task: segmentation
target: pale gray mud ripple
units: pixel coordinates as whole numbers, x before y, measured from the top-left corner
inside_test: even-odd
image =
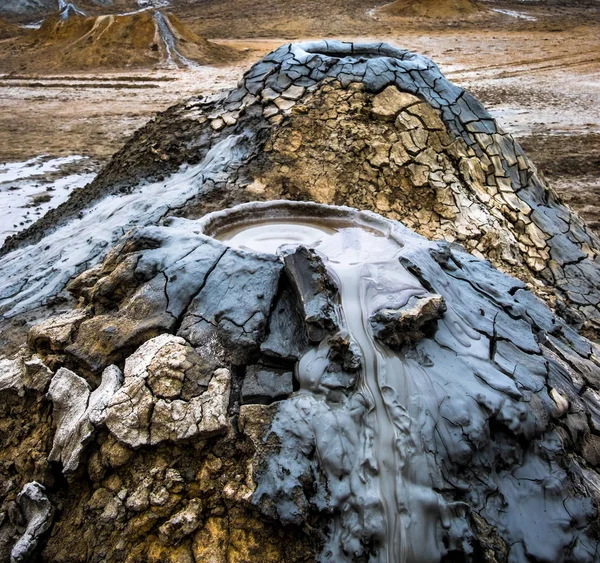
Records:
[[[564,445],[552,421],[560,416],[561,397],[569,396],[575,412],[582,404],[564,364],[546,346],[567,347],[592,369],[597,369],[589,343],[563,324],[518,281],[496,271],[487,263],[445,243],[430,242],[402,226],[367,213],[355,213],[357,226],[334,224],[336,232],[319,228],[327,220],[308,221],[305,213],[294,222],[293,209],[306,212],[310,205],[287,203],[291,211],[287,224],[277,216],[272,224],[252,222],[252,210],[264,211],[271,204],[245,205],[248,229],[239,228],[226,242],[254,252],[291,252],[290,245],[313,244],[339,287],[343,325],[360,351],[362,369],[358,387],[333,395],[324,383],[329,362],[320,347],[305,354],[296,368],[301,390],[280,405],[269,432],[277,437],[281,448],[263,466],[253,500],[261,507],[266,503],[284,523],[300,523],[311,509],[333,514],[321,561],[352,561],[362,556],[373,562],[435,562],[454,549],[477,558],[474,517],[483,518],[501,537],[512,561],[594,561],[597,545],[588,527],[594,511],[591,482],[585,485],[579,464],[564,466]],[[369,321],[375,312],[385,309],[402,311],[415,301],[433,295],[442,297],[447,307],[435,327],[395,353],[373,337]],[[330,208],[344,215],[348,208]]]
[[[211,149],[201,163],[185,168],[163,181],[147,185],[142,184],[127,195],[108,196],[64,225],[49,233],[38,243],[20,248],[0,258],[0,313],[7,318],[43,304],[50,298],[61,292],[67,283],[74,275],[98,262],[124,233],[132,227],[155,224],[171,210],[182,206],[191,198],[200,193],[206,180],[242,158],[245,152],[242,142],[244,135],[233,135],[224,138]]]

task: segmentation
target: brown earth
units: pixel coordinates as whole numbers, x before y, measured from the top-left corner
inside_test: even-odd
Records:
[[[3,19],[0,19],[0,40],[14,37],[25,34],[25,30],[14,24]]]
[[[544,171],[546,178],[559,192],[566,203],[580,214],[596,232],[600,232],[600,163],[600,133],[585,133],[580,135],[532,135],[521,138],[521,143],[523,147],[534,159],[540,169]]]
[[[95,17],[84,17],[76,14],[64,20],[58,15],[49,16],[39,29],[12,41],[0,42],[0,70],[6,72],[53,72],[94,69],[154,68],[171,60],[175,64],[179,63],[161,36],[155,14],[152,9],[128,15],[103,15]],[[176,17],[170,14],[164,14],[163,18],[173,36],[176,51],[194,63],[215,64],[234,60],[238,57],[233,49],[211,43],[190,30]]]
[[[472,0],[397,0],[392,3],[382,8],[380,13],[396,16],[412,16],[448,19],[462,18],[488,11],[483,6]]]
[[[432,17],[416,16],[403,12],[401,7],[415,4],[414,0],[401,0],[391,4],[385,0],[330,0],[325,8],[320,0],[264,0],[259,4],[251,0],[203,0],[201,11],[194,0],[178,0],[174,9],[196,32],[208,38],[277,38],[298,39],[308,37],[340,36],[344,37],[391,36],[406,33],[448,32],[449,28],[479,32],[500,32],[511,31],[534,32],[558,32],[584,25],[596,25],[600,23],[600,3],[592,1],[572,2],[565,0],[552,0],[545,2],[522,2],[518,0],[493,0],[477,2],[481,9],[474,13],[472,2],[465,0],[428,0],[421,2]],[[458,13],[459,8],[470,10],[470,17]],[[494,10],[509,10],[517,14],[509,15]]]

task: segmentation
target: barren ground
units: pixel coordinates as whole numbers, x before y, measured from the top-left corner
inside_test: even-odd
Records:
[[[473,26],[457,29],[451,26],[444,29],[428,24],[407,26],[403,34],[387,30],[378,35],[364,38],[389,41],[432,57],[453,81],[467,88],[483,101],[504,127],[516,136],[564,199],[598,229],[600,225],[600,40],[600,25],[589,20],[588,25],[565,26],[552,31],[552,26],[539,25],[534,29],[520,26],[492,31],[477,30]],[[114,153],[131,133],[156,113],[193,94],[207,94],[233,86],[246,68],[261,56],[290,39],[269,37],[231,40],[214,38],[219,42],[245,50],[246,58],[230,66],[204,67],[199,70],[166,70],[153,72],[21,76],[15,75],[0,77],[0,162],[19,162],[41,155],[60,156],[87,155],[86,166],[93,162],[97,167]]]

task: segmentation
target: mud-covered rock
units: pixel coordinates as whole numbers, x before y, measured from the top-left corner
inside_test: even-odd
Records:
[[[241,396],[242,404],[257,403],[261,403],[268,404],[275,401],[287,398],[294,391],[293,384],[293,373],[271,368],[264,366],[248,366],[245,373],[241,392]]]
[[[319,343],[328,333],[339,331],[339,321],[336,310],[337,294],[337,288],[334,281],[327,272],[320,257],[310,249],[300,246],[293,251],[285,254],[283,260],[286,274],[291,283],[303,314],[309,340],[313,343]]]
[[[261,344],[260,349],[261,353],[276,359],[286,361],[297,361],[306,350],[309,344],[306,327],[298,308],[298,304],[292,291],[286,287],[282,291],[275,302],[269,319],[266,337]]]
[[[374,335],[392,349],[399,350],[406,344],[421,340],[427,332],[435,329],[436,321],[442,317],[446,308],[443,298],[437,295],[423,297],[411,298],[407,304],[400,309],[381,309],[371,316],[370,321]]]
[[[163,335],[148,341],[126,360],[123,385],[106,406],[105,422],[110,432],[124,444],[135,448],[145,445],[154,445],[167,440],[175,442],[196,437],[207,437],[226,432],[228,427],[227,411],[229,402],[230,372],[226,369],[218,368],[211,372],[206,369],[212,360],[204,361],[184,339],[170,335]]]
[[[276,298],[282,266],[275,257],[255,256],[229,248],[222,256],[210,274],[202,290],[192,301],[184,318],[178,333],[195,346],[201,346],[215,336],[222,347],[224,357],[233,364],[242,365],[250,362],[257,354],[266,332],[267,322],[273,302]]]

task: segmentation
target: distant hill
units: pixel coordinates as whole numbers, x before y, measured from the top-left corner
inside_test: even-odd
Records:
[[[61,4],[68,3],[60,0],[0,0],[0,17],[10,18],[22,21],[31,20],[49,15],[61,9]],[[101,12],[107,12],[132,10],[139,6],[137,0],[78,0],[76,3],[78,8],[91,15],[97,15]]]
[[[380,12],[393,16],[404,17],[423,17],[444,19],[461,18],[486,11],[486,9],[473,0],[396,0],[396,1],[381,8]]]
[[[124,15],[84,16],[78,11],[64,7],[62,11],[46,18],[40,28],[7,44],[2,44],[0,51],[0,70],[5,71],[27,71],[44,72],[100,69],[111,70],[131,68],[154,68],[162,66],[193,66],[199,64],[212,64],[230,61],[238,56],[237,50],[214,44],[195,34],[173,15],[150,9]]]

